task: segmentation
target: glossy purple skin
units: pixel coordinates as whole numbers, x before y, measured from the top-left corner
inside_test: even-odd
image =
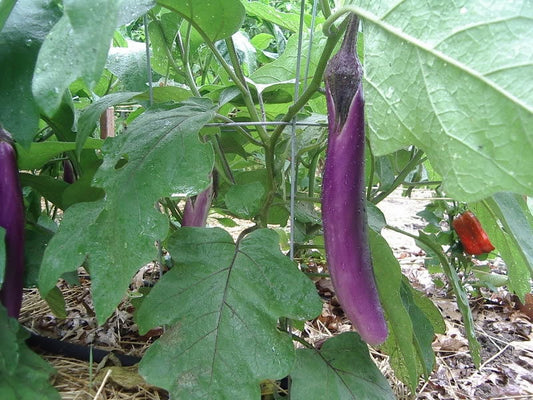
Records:
[[[64,160],[63,163],[63,178],[64,182],[71,184],[75,182],[76,180],[74,169],[70,160]]]
[[[206,189],[197,195],[194,201],[190,198],[187,199],[184,209],[182,222],[182,226],[197,227],[203,227],[205,226],[208,214],[211,204],[213,196],[213,186],[212,184]]]
[[[24,227],[25,223],[23,199],[19,180],[16,156],[16,152],[11,143],[8,133],[0,127],[0,226],[5,229],[6,260],[4,280],[0,294],[0,300],[6,308],[10,317],[18,318],[22,301],[24,266]]]
[[[382,344],[389,334],[377,291],[368,241],[364,176],[365,160],[364,100],[361,80],[362,70],[354,51],[344,47],[346,40],[326,71],[326,93],[328,112],[329,133],[322,192],[322,214],[327,262],[337,297],[346,315],[354,325],[363,340],[372,345]],[[343,83],[348,79],[346,65],[353,72],[352,82],[358,83],[355,91]],[[347,99],[352,100],[343,107],[335,102]],[[333,89],[346,91],[343,93],[333,93]],[[346,115],[338,115],[342,110],[348,110]],[[336,75],[340,69],[341,75]]]

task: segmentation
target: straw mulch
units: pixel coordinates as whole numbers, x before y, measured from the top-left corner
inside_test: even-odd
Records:
[[[494,297],[492,301],[482,300],[474,304],[477,332],[482,346],[483,366],[478,370],[473,366],[460,322],[460,316],[453,301],[448,298],[434,299],[445,317],[448,329],[446,335],[437,335],[434,346],[437,356],[437,365],[429,380],[421,382],[416,395],[417,399],[533,399],[533,347],[531,343],[532,327],[528,317],[514,307],[509,299]],[[161,332],[152,332],[153,336],[139,336],[131,317],[131,305],[125,300],[104,326],[96,326],[94,315],[90,313],[88,294],[89,286],[87,281],[83,286],[63,287],[67,304],[68,317],[63,320],[56,319],[36,290],[26,290],[20,322],[34,331],[84,345],[91,343],[98,347],[140,357]],[[143,400],[168,399],[168,394],[164,390],[150,386],[139,376],[135,367],[120,367],[112,357],[97,364],[51,354],[41,354],[45,359],[53,365],[57,372],[52,382],[64,399],[126,399]],[[310,342],[319,343],[334,335],[350,330],[351,326],[342,315],[334,298],[325,304],[321,317],[306,324],[303,333]],[[372,355],[377,365],[390,382],[398,399],[415,399],[406,386],[396,379],[385,355],[373,350]],[[332,289],[327,281],[322,280],[316,284],[322,295]],[[265,399],[275,383],[267,382],[264,386]]]

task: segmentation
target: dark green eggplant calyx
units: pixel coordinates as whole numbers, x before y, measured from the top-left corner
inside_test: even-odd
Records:
[[[353,14],[348,17],[350,19],[344,39],[339,52],[331,58],[325,71],[326,93],[331,96],[331,100],[335,111],[333,120],[340,133],[346,121],[353,100],[359,88],[363,74],[363,68],[357,56],[356,50],[357,36],[359,21],[358,17]]]

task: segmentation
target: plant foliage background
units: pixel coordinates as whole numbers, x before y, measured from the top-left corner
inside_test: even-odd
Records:
[[[306,272],[279,249],[284,240],[272,227],[293,229],[293,250],[300,259],[323,253],[318,207],[326,134],[326,104],[321,89],[323,69],[342,38],[345,12],[356,12],[362,19],[359,52],[365,67],[364,85],[368,126],[367,173],[370,237],[377,282],[391,332],[381,350],[389,355],[396,375],[414,390],[420,378],[429,376],[436,360],[430,345],[434,335],[445,329],[437,307],[409,285],[381,232],[388,225],[376,205],[402,184],[431,185],[454,200],[432,214],[440,222],[463,206],[475,210],[508,267],[508,287],[521,298],[529,292],[533,258],[531,213],[523,196],[533,196],[533,132],[533,55],[529,43],[533,27],[533,5],[530,1],[496,2],[465,0],[458,2],[390,1],[320,2],[317,14],[311,4],[287,1],[205,0],[112,1],[50,0],[21,0],[0,2],[0,94],[0,121],[16,141],[26,205],[27,229],[33,239],[27,243],[27,286],[36,285],[50,304],[62,296],[54,287],[60,277],[76,284],[75,270],[82,265],[90,274],[95,312],[99,323],[105,322],[129,290],[130,279],[140,267],[158,258],[162,247],[172,256],[173,266],[141,301],[135,316],[141,331],[165,325],[165,334],[149,348],[139,367],[146,380],[186,399],[260,398],[260,381],[290,376],[292,398],[393,398],[392,391],[369,357],[368,349],[355,332],[329,339],[321,348],[295,348],[291,328],[320,314],[321,302]],[[23,329],[0,308],[3,338],[0,347],[0,391],[29,399],[34,397],[21,378],[29,376],[44,387],[40,396],[59,397],[46,382],[51,369],[25,346]],[[439,223],[430,224],[416,239],[441,266],[460,308],[475,363],[481,363],[466,292],[449,249],[456,238]],[[181,227],[184,200],[203,191],[212,183],[214,170],[217,196],[211,207],[226,225],[232,216],[252,220],[256,229],[244,230],[236,241],[223,228]],[[98,139],[98,119],[107,107],[128,104],[133,111],[119,119],[123,127],[115,138]],[[73,165],[78,180],[70,185],[61,179],[65,160]],[[149,44],[151,69],[147,69],[144,42]],[[296,122],[295,128],[266,122]]]

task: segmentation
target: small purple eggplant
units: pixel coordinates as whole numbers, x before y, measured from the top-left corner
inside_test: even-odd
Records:
[[[71,161],[67,159],[63,161],[63,178],[64,182],[71,184],[75,182],[76,181],[76,177],[74,169]]]
[[[213,184],[210,184],[207,189],[198,194],[195,199],[189,198],[187,200],[184,209],[182,222],[182,226],[197,227],[203,227],[205,226],[208,214],[214,194],[213,189]]]
[[[340,51],[329,62],[325,72],[325,81],[329,129],[328,142],[322,192],[322,213],[326,255],[330,273],[337,297],[346,315],[351,321],[364,341],[373,345],[381,344],[386,340],[388,333],[387,327],[376,286],[368,240],[364,173],[365,169],[365,136],[364,105],[362,82],[363,70],[356,53],[356,44],[359,18],[352,14]]]
[[[6,264],[3,284],[0,293],[0,300],[6,308],[10,317],[18,318],[22,302],[24,265],[24,233],[25,221],[23,200],[19,178],[16,153],[10,134],[0,126],[0,226],[5,229]]]

